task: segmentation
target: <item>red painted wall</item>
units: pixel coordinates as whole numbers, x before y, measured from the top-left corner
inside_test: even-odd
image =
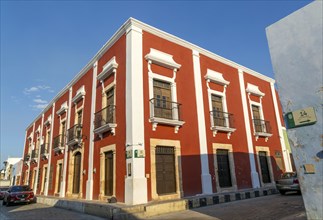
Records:
[[[143,74],[144,96],[144,123],[145,127],[146,173],[150,173],[150,163],[150,138],[163,139],[180,140],[181,148],[181,159],[184,196],[194,195],[202,192],[201,185],[201,168],[198,131],[196,101],[192,57],[192,51],[144,31],[143,34]],[[150,47],[172,55],[174,60],[183,66],[176,73],[177,93],[177,102],[182,104],[181,109],[181,117],[185,124],[179,129],[178,134],[174,133],[174,127],[162,125],[158,124],[156,131],[152,131],[152,125],[148,120],[150,116],[148,69],[147,61],[144,57],[150,52]],[[153,72],[169,77],[173,77],[172,70],[152,64],[152,68]],[[148,199],[151,200],[151,179],[148,179]]]
[[[109,145],[115,144],[116,146],[116,184],[116,197],[118,201],[124,202],[124,177],[126,174],[125,149],[126,124],[125,119],[126,119],[125,108],[125,87],[126,78],[125,80],[126,72],[126,38],[124,34],[111,48],[102,55],[98,62],[98,74],[100,74],[105,64],[114,56],[116,57],[116,61],[118,64],[116,75],[115,96],[116,114],[116,122],[117,126],[115,130],[115,135],[112,135],[111,132],[105,132],[102,139],[97,135],[95,135],[94,150],[94,164],[93,168],[96,168],[96,173],[93,174],[94,185],[93,190],[93,199],[98,199],[100,191],[100,149]],[[102,87],[101,83],[97,81],[96,92],[96,103],[95,112],[102,110]],[[104,80],[104,87],[112,83],[114,79],[114,73]]]

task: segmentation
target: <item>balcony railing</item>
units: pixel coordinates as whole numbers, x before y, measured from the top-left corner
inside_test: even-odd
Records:
[[[177,133],[180,126],[181,126],[185,123],[181,118],[181,104],[176,102],[172,102],[164,100],[164,99],[153,98],[149,100],[150,102],[150,120],[153,124],[153,130],[156,130],[157,124],[163,124],[170,125],[175,127],[175,133]]]
[[[114,105],[110,105],[95,113],[94,126],[94,133],[99,134],[102,139],[102,137],[103,133],[108,131],[110,130],[112,134],[115,134],[116,121],[115,120],[115,112],[116,106]]]
[[[235,128],[234,125],[234,119],[233,114],[225,112],[217,111],[211,111],[210,113],[211,117],[213,120],[213,126],[218,126],[230,128]]]
[[[67,145],[71,145],[71,146],[73,145],[80,144],[82,136],[82,124],[77,124],[75,125],[69,129],[68,128],[67,135]]]
[[[42,144],[40,148],[40,152],[42,159],[48,159],[48,154],[49,144],[47,143],[43,143],[45,144]]]
[[[151,117],[154,117],[167,119],[181,121],[181,117],[180,110],[181,104],[176,102],[172,102],[161,99],[153,98],[154,99],[150,99],[151,107]]]
[[[55,137],[54,136],[53,145],[54,152],[58,154],[59,153],[63,153],[63,151],[65,147],[65,136],[64,136],[60,134],[61,135],[59,135]]]
[[[38,149],[34,149],[36,150],[32,150],[31,155],[32,160],[33,159],[38,157],[38,152],[37,154]]]
[[[265,137],[267,142],[268,138],[272,136],[272,132],[270,124],[270,122],[268,121],[263,120],[259,119],[253,119],[254,128],[255,132],[256,140],[260,137]]]
[[[226,132],[229,139],[233,131],[234,132],[236,130],[234,124],[234,119],[233,114],[225,112],[219,111],[213,110],[215,111],[210,111],[211,121],[211,130],[213,130],[213,136],[215,137],[218,131]]]
[[[24,158],[24,162],[26,162],[30,161],[30,154],[28,153],[26,154],[25,154]]]
[[[267,121],[259,119],[253,119],[254,127],[255,128],[255,132],[267,133],[271,133],[271,127],[269,121]]]
[[[38,158],[38,151],[37,153],[38,149],[34,149],[33,151],[32,149],[31,156],[31,162],[37,162]]]

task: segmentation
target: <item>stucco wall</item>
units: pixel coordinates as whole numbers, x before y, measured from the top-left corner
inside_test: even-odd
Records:
[[[322,208],[323,171],[322,152],[322,91],[322,75],[323,71],[322,64],[322,25],[322,1],[315,1],[310,4],[288,16],[267,28],[267,35],[272,62],[278,86],[284,112],[294,111],[308,107],[314,107],[317,119],[316,124],[309,126],[290,129],[288,131],[289,138],[301,186],[308,219],[322,219],[323,215]],[[315,174],[305,174],[303,164],[313,164],[315,169]]]

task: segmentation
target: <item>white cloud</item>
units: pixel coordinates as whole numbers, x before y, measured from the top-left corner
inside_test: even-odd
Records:
[[[27,88],[24,89],[24,94],[29,94],[33,92],[39,91],[39,88],[34,86],[33,87]]]
[[[43,100],[39,98],[38,99],[34,99],[32,100],[36,103],[43,104],[47,104],[47,101],[45,100]]]
[[[31,107],[35,109],[36,110],[42,110],[47,106],[47,102],[46,104],[42,104],[32,105]]]
[[[24,94],[28,95],[34,92],[39,92],[40,90],[44,90],[52,93],[53,92],[54,92],[53,88],[52,90],[50,86],[44,85],[36,85],[38,86],[33,86],[29,88],[25,88],[23,92]]]

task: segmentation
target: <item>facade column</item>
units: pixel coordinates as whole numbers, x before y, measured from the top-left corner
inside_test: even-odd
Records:
[[[292,168],[289,152],[287,151],[284,137],[282,129],[282,126],[279,111],[278,106],[276,93],[273,82],[270,83],[272,96],[273,99],[274,107],[276,118],[276,122],[278,127],[279,137],[281,145],[283,156],[284,161],[285,171],[290,172],[292,171]]]
[[[245,87],[243,72],[240,68],[238,71],[239,73],[240,93],[241,93],[242,103],[244,116],[245,128],[246,132],[248,149],[249,157],[251,172],[252,187],[255,188],[260,188],[259,174],[258,173],[256,169],[255,157],[254,153],[252,137],[251,131],[250,120],[248,111],[248,107],[246,94]]]
[[[144,121],[143,88],[143,71],[142,38],[142,29],[135,27],[131,22],[126,30],[126,106],[126,150],[127,154],[126,165],[127,173],[125,181],[125,203],[131,205],[147,203],[147,180],[145,176],[145,160],[144,156],[138,157],[138,152],[144,153]]]
[[[204,108],[202,88],[201,74],[200,61],[200,57],[198,52],[194,50],[193,51],[193,60],[194,78],[196,98],[196,104],[198,124],[199,139],[200,153],[201,165],[201,169],[202,193],[205,194],[211,194],[212,192],[212,180],[209,169],[208,152],[207,147],[205,119]]]
[[[97,75],[97,71],[98,61],[96,61],[93,66],[93,70],[92,89],[91,106],[90,133],[89,151],[88,168],[88,179],[86,185],[86,199],[91,200],[92,200],[93,196],[93,170],[94,150],[94,122],[95,113],[96,97],[96,89]]]
[[[25,152],[27,141],[27,131],[26,129],[25,133],[24,148],[22,158],[23,158],[23,162],[21,168],[20,174],[21,172],[21,174],[19,182],[20,186],[21,185],[25,184],[23,183],[23,179],[25,178],[25,177],[25,173],[23,176],[23,167],[25,166],[25,160],[24,162],[25,158]],[[24,177],[24,178],[21,178],[23,177]]]
[[[30,144],[28,149],[29,151],[32,151],[34,147],[34,142],[33,144],[34,139],[35,131],[35,121],[33,124],[33,129],[32,133],[31,142],[32,143],[31,146]],[[30,177],[31,173],[30,175],[31,168],[30,170],[31,164],[31,154],[30,157],[29,162],[28,173],[27,182],[24,184],[29,185]],[[32,149],[30,150],[30,146]]]
[[[68,174],[67,172],[68,166],[67,162],[68,158],[68,151],[67,140],[66,142],[67,137],[64,137],[65,139],[64,153],[63,170],[63,180],[61,185],[60,196],[61,197],[65,197],[66,191],[66,179]],[[68,108],[68,111],[66,119],[67,123],[67,127],[66,129],[67,131],[70,127],[70,118],[71,114],[72,94],[72,90],[73,92],[72,86],[69,90]]]
[[[52,121],[51,125],[50,140],[49,151],[48,162],[47,173],[45,174],[46,176],[46,180],[47,180],[45,184],[44,195],[47,196],[48,194],[49,179],[50,173],[52,153],[52,147],[53,131],[54,124]],[[52,118],[54,119],[52,119],[54,122],[55,107],[55,103],[53,103],[52,110]]]
[[[35,182],[34,184],[34,188],[33,190],[35,195],[39,186],[38,182],[39,174],[40,161],[41,157],[40,158],[41,154],[40,156],[41,149],[43,142],[42,135],[43,131],[44,115],[45,114],[42,114],[42,118],[40,128],[40,134],[39,139],[40,139],[39,143],[40,145],[38,151],[38,152],[37,169]]]

